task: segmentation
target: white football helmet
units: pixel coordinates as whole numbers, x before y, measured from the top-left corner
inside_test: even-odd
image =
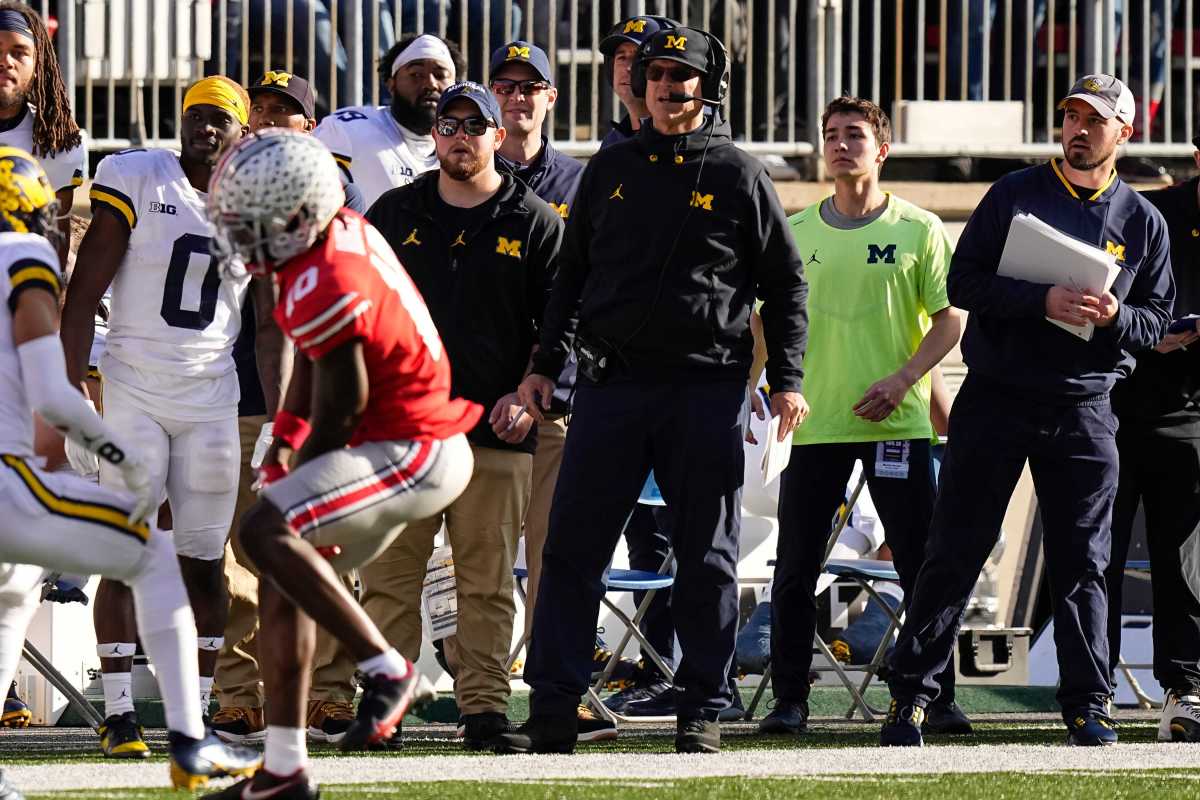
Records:
[[[224,155],[212,175],[208,200],[208,215],[215,228],[211,251],[226,266],[235,270],[242,264],[253,274],[266,274],[313,246],[344,204],[344,193],[337,164],[325,146],[313,136],[285,129],[268,129],[244,138]]]

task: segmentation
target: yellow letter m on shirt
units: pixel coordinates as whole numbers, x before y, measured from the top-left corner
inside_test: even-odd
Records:
[[[496,253],[507,255],[519,259],[521,256],[520,250],[521,244],[521,240],[510,240],[504,237],[498,237],[498,241]]]

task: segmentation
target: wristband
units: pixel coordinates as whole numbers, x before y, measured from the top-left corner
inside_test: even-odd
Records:
[[[286,411],[281,411],[274,416],[273,435],[275,439],[287,445],[294,450],[299,450],[311,432],[311,426],[308,421]]]
[[[263,488],[285,477],[288,473],[288,466],[279,463],[265,464],[257,470],[258,484],[259,489]]]

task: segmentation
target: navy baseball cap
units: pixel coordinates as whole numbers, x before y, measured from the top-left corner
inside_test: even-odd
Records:
[[[646,64],[654,60],[671,60],[693,68],[706,76],[711,69],[711,57],[709,39],[700,30],[684,27],[664,30],[647,39],[641,46],[639,52],[639,59]]]
[[[528,42],[517,40],[504,45],[496,49],[492,54],[490,62],[490,73],[494,75],[503,66],[510,63],[518,63],[527,64],[533,68],[543,80],[553,84],[552,71],[548,56],[544,50]]]
[[[473,102],[483,117],[494,123],[496,127],[502,127],[501,114],[497,101],[491,92],[481,84],[471,81],[464,81],[452,85],[442,93],[436,108],[436,113],[440,116],[448,105],[458,99],[465,99]]]
[[[269,92],[286,96],[290,98],[298,104],[304,116],[309,119],[315,118],[315,94],[308,81],[302,77],[280,70],[275,71],[268,71],[255,83],[248,87],[247,92],[251,99],[258,93]]]
[[[661,31],[678,27],[680,23],[670,18],[650,15],[643,15],[627,18],[617,23],[599,43],[599,49],[606,58],[611,59],[619,45],[627,42],[639,46],[653,35]]]

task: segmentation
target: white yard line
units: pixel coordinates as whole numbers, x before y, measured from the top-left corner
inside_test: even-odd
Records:
[[[312,761],[312,774],[320,783],[355,784],[394,781],[522,781],[597,779],[621,781],[653,781],[725,776],[766,777],[853,775],[864,777],[902,773],[1091,771],[1110,772],[1133,769],[1182,768],[1194,770],[1200,763],[1200,747],[1185,745],[1130,744],[1106,748],[1016,745],[938,746],[921,749],[879,748],[800,749],[733,751],[713,756],[693,755],[611,753],[568,756],[521,756],[495,757],[463,756],[322,758]],[[103,789],[165,786],[168,767],[160,762],[153,764],[111,763],[10,766],[5,771],[17,786],[26,793],[75,789]]]

